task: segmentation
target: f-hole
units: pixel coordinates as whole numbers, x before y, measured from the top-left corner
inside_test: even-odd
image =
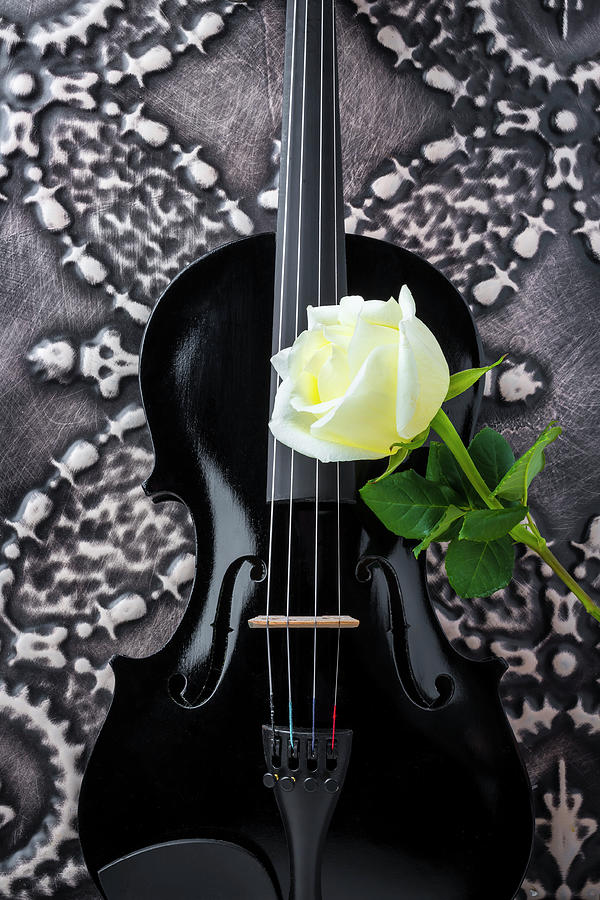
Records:
[[[169,677],[168,686],[169,694],[175,702],[187,708],[194,708],[200,706],[210,698],[217,688],[225,666],[229,639],[232,629],[231,625],[233,604],[238,576],[245,566],[250,566],[249,579],[254,582],[261,582],[266,576],[266,564],[257,556],[245,556],[237,559],[230,564],[222,580],[214,619],[210,626],[213,632],[209,654],[205,664],[192,661],[191,670],[188,675],[178,670]]]
[[[373,569],[378,568],[381,572],[387,588],[388,620],[388,632],[393,651],[398,676],[408,697],[418,706],[423,709],[438,709],[445,706],[451,700],[455,687],[454,678],[445,672],[437,675],[434,682],[438,693],[438,697],[430,698],[425,694],[416,678],[411,662],[408,635],[409,624],[406,618],[406,611],[402,592],[395,570],[388,560],[382,557],[372,556],[361,559],[356,568],[356,578],[362,582],[373,582]]]

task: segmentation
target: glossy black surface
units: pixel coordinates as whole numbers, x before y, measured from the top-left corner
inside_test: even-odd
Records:
[[[273,793],[262,784],[265,771],[261,726],[269,720],[264,632],[250,631],[246,619],[264,613],[268,523],[266,496],[271,330],[275,249],[273,235],[264,235],[222,248],[195,263],[177,278],[159,302],[146,330],[140,379],[157,458],[146,488],[158,498],[175,495],[189,506],[197,532],[197,575],[188,608],[172,640],[157,654],[142,660],[115,659],[115,697],[84,777],[80,806],[80,835],[91,875],[121,857],[158,843],[192,839],[228,841],[252,852],[286,897],[289,889],[289,861],[282,822]],[[347,775],[329,830],[323,861],[323,900],[434,900],[508,899],[518,888],[531,849],[532,817],[529,784],[498,697],[501,662],[469,662],[449,647],[428,599],[423,561],[416,562],[408,545],[390,535],[358,503],[342,505],[342,610],[361,619],[360,629],[343,634],[338,725],[354,732]],[[353,236],[347,238],[349,292],[386,298],[405,282],[413,289],[418,311],[440,340],[452,372],[479,363],[479,344],[467,307],[443,277],[419,258],[384,242]],[[314,505],[297,502],[294,509],[291,610],[312,612]],[[292,635],[292,665],[296,726],[309,727],[313,644],[307,632]],[[335,612],[334,510],[324,505],[320,513],[320,612]],[[319,633],[318,726],[330,728],[336,632]],[[288,509],[276,507],[272,614],[284,612]],[[272,636],[277,719],[287,716],[287,685],[283,635]],[[472,391],[449,404],[453,420],[466,439],[473,429],[477,399]],[[357,466],[360,484],[369,472]]]
[[[99,874],[99,881],[105,894],[113,900],[202,900],[232,900],[237,897],[246,900],[278,900],[278,891],[268,871],[252,853],[238,845],[229,842],[200,839],[164,843],[143,849],[105,867]]]

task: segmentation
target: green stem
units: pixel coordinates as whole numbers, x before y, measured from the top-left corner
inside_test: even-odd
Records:
[[[596,620],[600,621],[600,608],[573,578],[551,551],[545,543],[541,548],[536,550],[539,555],[551,568],[575,596],[579,599],[586,609]]]
[[[452,453],[470,482],[489,508],[503,508],[501,503],[491,492],[472,460],[456,429],[445,412],[441,408],[431,422],[432,427],[442,439]]]
[[[543,538],[532,517],[528,509],[527,513],[527,517],[529,524],[529,526],[534,535],[541,541],[543,541]]]
[[[489,508],[503,508],[503,506],[491,492],[472,460],[460,436],[444,411],[440,409],[430,424],[448,447],[471,484]],[[574,579],[549,549],[544,539],[528,514],[534,534],[521,524],[510,531],[510,536],[517,542],[525,544],[537,553],[580,601],[593,617],[600,621],[600,608]]]

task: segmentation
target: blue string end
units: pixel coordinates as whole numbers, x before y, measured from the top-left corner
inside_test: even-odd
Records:
[[[292,708],[292,704],[293,703],[289,702],[289,721],[290,739],[290,743],[293,748],[293,731]]]

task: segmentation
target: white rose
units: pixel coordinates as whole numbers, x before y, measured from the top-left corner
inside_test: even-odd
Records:
[[[299,335],[291,348],[284,349],[273,357],[272,364],[281,378],[269,427],[277,440],[303,454],[326,462],[381,458],[389,455],[391,444],[412,439],[426,428],[441,406],[449,387],[449,369],[439,343],[429,329],[416,315],[414,300],[408,288],[403,286],[398,301],[365,300],[358,296],[345,297],[335,306],[308,307],[308,329]]]

